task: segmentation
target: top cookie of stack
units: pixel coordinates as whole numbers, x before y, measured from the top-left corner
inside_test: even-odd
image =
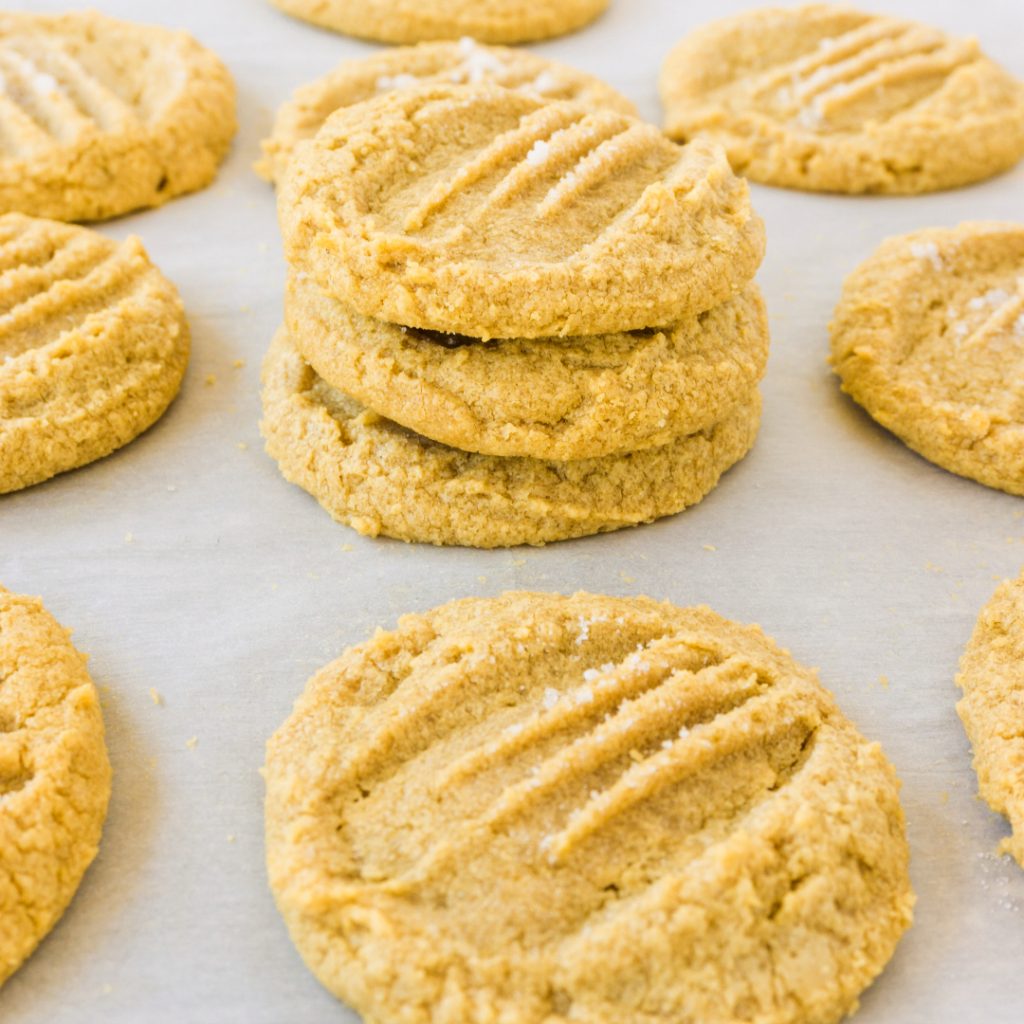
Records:
[[[286,302],[287,338],[278,339],[265,366],[265,432],[285,475],[311,490],[335,515],[367,533],[479,546],[545,542],[647,521],[697,502],[752,445],[760,407],[756,387],[767,358],[767,330],[761,296],[750,282],[764,253],[763,224],[750,208],[747,185],[733,175],[719,146],[701,141],[682,148],[629,114],[480,83],[419,85],[339,110],[294,151],[279,189],[279,213],[291,272]],[[361,403],[424,436],[364,417]]]
[[[625,116],[480,83],[474,86],[438,85],[398,91],[332,115],[311,143],[299,148],[278,202],[288,261],[314,278],[323,289],[361,314],[409,326],[481,338],[562,336],[633,330],[669,324],[709,309],[735,294],[753,275],[764,253],[763,226],[750,207],[747,186],[733,175],[719,146],[701,141],[681,148],[665,139],[656,127]]]

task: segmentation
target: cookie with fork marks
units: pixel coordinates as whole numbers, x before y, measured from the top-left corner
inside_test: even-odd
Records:
[[[816,678],[759,630],[724,620],[707,608],[684,609],[646,599],[512,592],[496,599],[466,599],[399,620],[398,627],[346,652],[315,675],[266,752],[266,836],[270,884],[298,949],[324,986],[377,1024],[588,1021],[594,1024],[766,1021],[776,1024],[832,1024],[855,1009],[860,992],[882,971],[912,916],[907,844],[895,773],[878,746],[860,736]]]
[[[323,77],[300,87],[278,111],[271,136],[262,143],[263,157],[254,168],[264,179],[279,182],[297,145],[302,141],[313,137],[331,113],[389,91],[440,82],[473,83],[490,80],[502,86],[533,92],[546,98],[572,100],[594,108],[608,108],[632,115],[638,114],[632,103],[608,85],[593,76],[522,49],[481,45],[466,37],[458,42],[436,42],[386,50],[371,56],[346,61]]]
[[[1024,494],[1024,224],[974,221],[952,229],[929,229],[889,239],[847,279],[831,325],[832,343],[831,362],[845,390],[879,422],[925,458],[950,471],[1013,494]]]
[[[297,271],[309,273],[324,290],[362,314],[398,324],[479,338],[584,335],[666,326],[714,307],[740,292],[756,271],[764,252],[764,226],[750,206],[748,185],[734,176],[719,146],[702,140],[680,148],[652,126],[623,114],[486,84],[434,85],[400,90],[331,115],[312,142],[299,147],[277,200],[287,256]]]
[[[179,391],[189,357],[190,333],[178,291],[151,262],[138,237],[118,243],[83,227],[12,214],[0,217],[0,494],[19,490],[108,455],[147,429],[161,416]]]
[[[795,188],[853,193],[918,193],[970,184],[1008,169],[1024,156],[1024,85],[983,54],[976,40],[951,38],[940,30],[894,17],[873,15],[840,6],[821,5],[753,10],[709,24],[683,39],[666,60],[660,81],[669,134],[678,139],[711,138],[724,145],[737,172],[761,182]]]
[[[0,214],[13,211],[67,221],[96,221],[155,205],[210,184],[235,132],[235,90],[231,77],[220,60],[185,33],[129,23],[88,11],[56,15],[0,13]]]

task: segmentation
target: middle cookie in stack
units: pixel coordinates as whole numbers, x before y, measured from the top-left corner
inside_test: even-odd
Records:
[[[751,280],[763,254],[763,227],[750,208],[748,193],[715,144],[674,145],[655,128],[622,114],[483,85],[411,88],[337,112],[295,155],[280,191],[279,208],[291,272],[286,301],[286,326],[275,340],[264,366],[264,434],[285,476],[314,494],[332,515],[365,533],[433,543],[488,547],[553,541],[631,525],[674,513],[700,500],[753,444],[761,407],[756,387],[767,359],[768,333],[762,300]]]

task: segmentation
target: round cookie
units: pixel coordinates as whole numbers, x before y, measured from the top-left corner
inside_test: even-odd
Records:
[[[593,458],[655,447],[712,426],[750,395],[764,373],[769,349],[768,322],[758,286],[751,284],[737,297],[674,328],[583,337],[481,341],[398,326],[358,315],[324,294],[313,282],[291,275],[286,296],[286,321],[294,345],[321,377],[375,412],[438,442],[468,451],[498,456],[526,456],[557,461]]]
[[[277,198],[288,261],[357,312],[390,322],[482,338],[598,334],[668,325],[716,306],[738,292],[753,276],[764,252],[764,227],[750,207],[748,186],[733,175],[718,145],[701,141],[681,149],[653,127],[629,116],[486,84],[436,85],[396,91],[331,115],[314,140],[299,145]]]
[[[3,126],[0,150],[0,213],[15,211],[62,220],[96,220],[110,218],[139,208],[157,206],[176,196],[201,188],[211,182],[235,132],[235,91],[231,77],[220,60],[185,33],[120,21],[89,10],[59,15],[0,13],[0,122]]]
[[[981,613],[969,644],[961,660],[957,682],[965,694],[956,706],[974,750],[974,764],[982,796],[993,810],[1006,816],[1014,832],[1001,843],[1001,852],[1010,853],[1024,868],[1024,581],[1024,576],[1004,582]]]
[[[118,243],[82,227],[10,214],[0,217],[0,494],[14,491],[101,458],[135,438],[160,417],[179,390],[188,359],[190,335],[182,304],[175,287],[153,266],[137,237]]]
[[[879,422],[921,455],[946,469],[1010,493],[1024,494],[1024,226],[1004,223],[965,223],[954,229],[931,229],[889,239],[847,279],[833,319],[831,362],[845,390]]]
[[[298,353],[283,330],[273,342],[263,366],[263,431],[269,451],[287,480],[306,489],[334,518],[369,536],[384,535],[408,541],[487,548],[544,543],[618,529],[676,513],[699,501],[716,486],[721,475],[749,451],[757,433],[761,404],[756,391],[718,423],[703,431],[636,454],[567,462],[495,457],[468,453],[432,442],[380,417],[322,380]]]
[[[368,57],[345,61],[334,71],[296,90],[291,100],[279,108],[271,137],[262,142],[263,158],[254,167],[267,181],[280,181],[297,143],[313,137],[333,111],[364,101],[391,90],[445,82],[468,83],[492,81],[505,87],[530,91],[549,99],[572,100],[594,108],[606,108],[634,116],[638,114],[632,103],[597,78],[567,66],[540,57],[525,50],[483,46],[466,37],[457,43],[440,42],[389,50]]]
[[[735,170],[756,181],[795,188],[853,193],[917,193],[966,185],[1008,169],[1024,156],[1024,85],[982,54],[975,39],[953,39],[938,30],[912,22],[831,5],[753,10],[709,24],[688,36],[671,52],[662,70],[661,87],[669,134],[676,139],[710,138],[724,145]]]
[[[271,0],[283,11],[318,25],[361,38],[399,44],[470,37],[485,43],[517,43],[546,39],[574,31],[593,21],[607,8],[609,0]]]
[[[270,883],[291,935],[306,963],[328,989],[376,1024],[477,1024],[504,1019],[522,1024],[659,1022],[832,1024],[854,1010],[860,993],[882,970],[911,919],[908,849],[895,774],[878,745],[861,737],[816,678],[756,628],[728,622],[706,608],[683,609],[641,598],[511,593],[497,599],[464,599],[401,621],[317,672],[266,751],[266,841]]]
[[[97,692],[87,672],[85,658],[70,644],[70,632],[62,628],[36,599],[17,596],[0,586],[0,922],[0,986],[22,964],[56,923],[74,895],[84,873],[96,855],[109,798],[111,777]]]

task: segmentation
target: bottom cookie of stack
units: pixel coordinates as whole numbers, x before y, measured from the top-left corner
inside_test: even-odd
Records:
[[[268,450],[287,480],[304,488],[336,519],[369,536],[384,535],[407,541],[486,548],[544,543],[618,529],[676,513],[700,501],[753,445],[760,419],[761,399],[756,389],[728,415],[708,429],[641,452],[567,462],[473,454],[433,442],[375,414],[323,380],[300,355],[284,329],[274,339],[263,366],[263,430]]]

